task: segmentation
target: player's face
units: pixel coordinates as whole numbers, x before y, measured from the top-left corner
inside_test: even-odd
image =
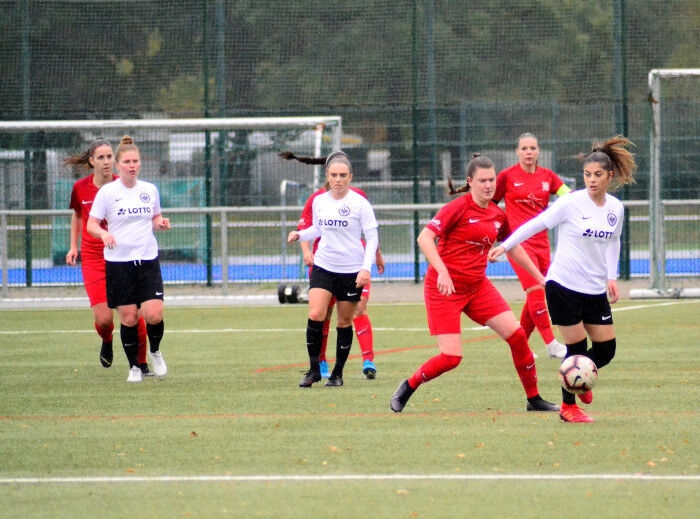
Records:
[[[110,145],[103,145],[96,148],[90,158],[90,163],[93,167],[93,174],[103,178],[111,180],[113,169],[115,163],[113,150]]]
[[[524,170],[533,172],[537,162],[540,151],[538,143],[536,139],[531,137],[523,137],[518,143],[516,150],[517,157],[521,166]]]
[[[123,183],[128,186],[133,186],[135,183],[141,166],[139,153],[135,151],[127,151],[122,153],[119,159],[116,163],[116,168]]]
[[[495,168],[477,168],[474,173],[471,179],[468,180],[473,199],[480,205],[485,207],[488,203],[494,196],[496,183],[496,173]]]
[[[335,198],[342,198],[348,192],[352,175],[347,165],[339,162],[334,162],[327,167],[326,172],[326,179],[329,184],[332,195]]]
[[[590,196],[594,198],[604,196],[607,192],[610,181],[613,175],[613,171],[607,171],[602,163],[595,162],[590,162],[586,164],[585,163],[583,171],[584,182]]]

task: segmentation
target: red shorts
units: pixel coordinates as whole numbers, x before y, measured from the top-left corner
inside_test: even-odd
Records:
[[[460,284],[453,279],[457,292],[447,296],[440,294],[436,285],[437,276],[426,276],[424,287],[424,292],[428,324],[431,335],[456,334],[461,333],[461,312],[478,324],[483,325],[492,318],[511,309],[502,296],[488,278],[484,278],[481,282],[467,284]]]
[[[88,258],[81,258],[81,266],[84,285],[91,307],[101,303],[106,303],[106,284],[105,263],[104,258]]]
[[[549,248],[537,247],[530,247],[526,242],[521,244],[530,258],[542,274],[546,275],[550,265],[550,252]],[[519,280],[524,291],[539,284],[537,280],[533,277],[515,261],[512,258],[508,257],[509,261]]]

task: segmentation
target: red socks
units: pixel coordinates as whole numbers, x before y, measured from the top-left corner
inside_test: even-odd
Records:
[[[537,383],[537,374],[534,357],[527,340],[524,330],[520,327],[517,331],[508,338],[506,342],[509,344],[514,365],[524,388],[528,399],[539,394]]]
[[[461,356],[448,355],[441,353],[427,360],[408,380],[408,385],[415,390],[423,383],[431,380],[446,372],[451,370],[458,366],[462,359]]]
[[[353,324],[362,355],[363,360],[373,360],[374,356],[373,347],[373,334],[371,322],[368,315],[364,314],[357,317],[353,320]]]
[[[107,326],[99,326],[95,322],[94,326],[97,332],[101,338],[104,342],[113,342],[113,337],[114,323],[110,322]]]
[[[526,297],[526,305],[531,319],[538,330],[545,344],[551,343],[555,338],[552,331],[550,319],[545,298],[545,293],[543,289],[537,289],[528,293]],[[529,335],[526,328],[526,336],[530,336]]]
[[[138,363],[143,364],[147,363],[147,329],[145,321],[143,317],[139,317],[137,325],[138,343]]]

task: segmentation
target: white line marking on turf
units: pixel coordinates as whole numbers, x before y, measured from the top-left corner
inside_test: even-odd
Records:
[[[259,475],[237,476],[230,475],[194,476],[124,476],[110,477],[106,476],[86,477],[38,477],[0,478],[0,484],[82,484],[164,482],[305,482],[332,481],[422,481],[444,480],[473,481],[542,480],[546,481],[597,480],[652,481],[700,481],[700,475],[658,475],[636,474],[501,474],[382,474],[358,474],[356,475]]]

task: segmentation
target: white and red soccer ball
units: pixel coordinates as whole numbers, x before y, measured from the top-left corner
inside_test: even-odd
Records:
[[[596,385],[598,377],[596,364],[589,358],[582,355],[573,355],[563,360],[559,369],[559,376],[563,388],[573,394],[582,394],[588,392]]]

